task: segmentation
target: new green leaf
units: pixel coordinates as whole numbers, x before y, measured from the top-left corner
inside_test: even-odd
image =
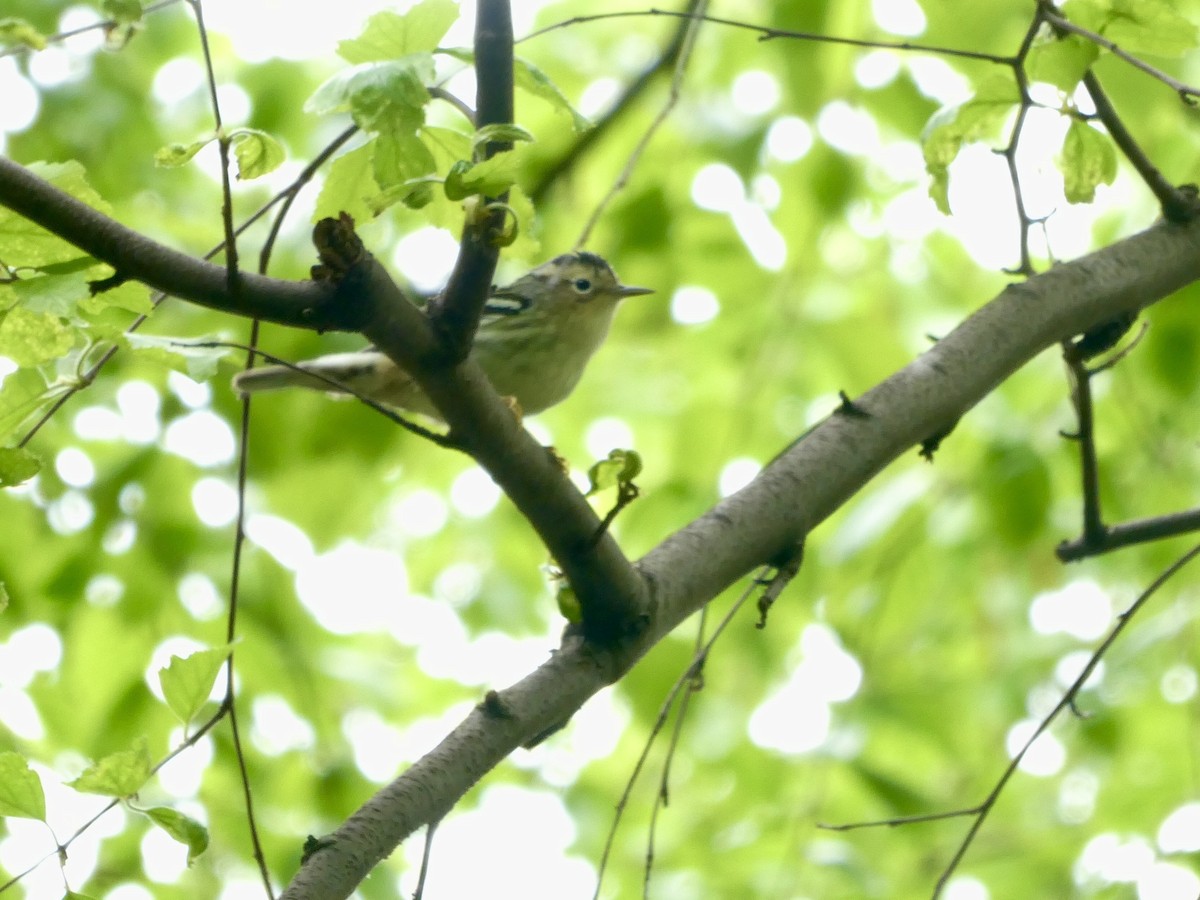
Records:
[[[42,786],[39,776],[29,768],[27,761],[20,754],[13,752],[0,752],[0,816],[45,820],[45,800]]]
[[[1067,200],[1072,203],[1089,203],[1094,200],[1096,187],[1100,184],[1111,184],[1115,178],[1117,169],[1116,154],[1110,138],[1084,122],[1075,119],[1067,131],[1059,164],[1064,177],[1064,190]]]
[[[166,807],[154,807],[143,811],[151,820],[175,840],[188,847],[187,863],[189,868],[197,858],[205,852],[209,843],[209,833],[201,823],[176,810]]]
[[[173,655],[168,665],[159,671],[160,685],[169,708],[185,723],[189,722],[208,700],[217,676],[233,648],[228,644],[221,647],[198,651],[185,658]]]
[[[94,763],[69,785],[77,791],[121,798],[132,797],[145,784],[151,773],[152,764],[146,737],[139,737],[131,749],[111,754]]]

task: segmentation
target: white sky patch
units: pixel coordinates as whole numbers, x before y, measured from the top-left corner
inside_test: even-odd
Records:
[[[629,449],[634,447],[635,441],[633,430],[623,419],[612,417],[604,417],[591,421],[586,430],[584,440],[588,452],[596,461],[606,458],[612,449]]]
[[[782,188],[777,179],[767,173],[761,173],[754,177],[751,184],[750,194],[754,202],[768,212],[773,211],[777,208],[782,199]]]
[[[237,493],[235,488],[224,480],[214,477],[204,477],[197,481],[191,493],[191,499],[196,513],[202,524],[212,528],[224,527],[232,523],[237,516]]]
[[[1096,877],[1111,883],[1135,881],[1154,864],[1154,852],[1148,841],[1139,835],[1125,840],[1112,832],[1096,836],[1086,844],[1076,866],[1076,875]]]
[[[426,225],[406,235],[397,242],[392,253],[392,262],[419,291],[432,292],[441,289],[445,284],[457,257],[458,243],[454,236],[444,229]]]
[[[880,145],[880,138],[875,118],[864,110],[854,107],[841,100],[834,100],[823,107],[818,114],[816,122],[818,134],[833,148],[853,156],[862,156],[871,155],[877,151]]]
[[[685,285],[676,290],[670,301],[670,315],[675,322],[685,325],[698,325],[707,323],[716,317],[721,309],[716,293],[704,287],[692,285]]]
[[[768,155],[774,159],[784,163],[795,162],[807,154],[813,145],[813,132],[807,122],[796,116],[784,116],[775,120],[768,129],[766,137],[766,147]]]
[[[959,104],[971,98],[974,91],[971,81],[965,76],[957,71],[943,59],[929,55],[909,56],[905,61],[908,70],[919,90],[923,95],[943,105]]]
[[[251,711],[251,739],[258,750],[268,756],[278,756],[290,751],[311,749],[315,742],[315,732],[311,724],[297,713],[283,697],[276,695],[262,695],[253,700]]]
[[[5,100],[0,106],[0,133],[17,133],[25,130],[36,120],[40,106],[37,90],[17,69],[15,57],[0,58],[0,96]]]
[[[143,870],[149,880],[162,884],[173,884],[187,871],[187,847],[174,839],[160,828],[154,827],[149,829],[143,837],[140,846]]]
[[[102,549],[111,555],[121,555],[132,549],[135,544],[138,532],[137,525],[130,519],[121,519],[114,522],[105,530],[101,543]]]
[[[190,57],[176,57],[166,62],[157,70],[151,84],[151,95],[156,102],[169,109],[202,92],[205,86],[205,72],[199,61]]]
[[[62,645],[60,637],[51,627],[41,623],[34,623],[14,631],[5,642],[0,643],[0,684],[13,688],[27,688],[37,673],[56,669],[61,662]]]
[[[116,440],[122,434],[122,418],[120,414],[109,408],[101,406],[89,406],[80,410],[75,416],[73,422],[73,429],[79,437],[87,440],[106,441]]]
[[[388,506],[385,516],[388,527],[393,528],[408,537],[417,538],[429,537],[440,532],[449,519],[449,509],[445,500],[441,494],[429,488],[420,488],[408,492]]]
[[[483,585],[483,572],[479,566],[472,562],[460,560],[449,565],[440,571],[434,580],[433,593],[437,601],[445,603],[456,609],[461,609],[467,606],[478,597]]]
[[[78,448],[70,447],[60,451],[55,460],[55,469],[60,479],[69,486],[79,488],[90,486],[94,481],[96,472],[95,467],[90,458],[84,451]]]
[[[877,23],[883,30],[899,36],[914,37],[924,33],[927,24],[924,12],[914,0],[872,0],[872,12]]]
[[[544,742],[530,753],[512,757],[513,764],[524,769],[535,769],[549,785],[564,788],[574,784],[586,766],[594,761],[608,758],[615,750],[631,719],[628,708],[615,692],[605,690],[593,697],[572,717],[568,727],[551,741]]]
[[[943,896],[947,900],[988,900],[992,896],[984,883],[973,876],[957,875],[947,882]]]
[[[775,108],[779,101],[781,92],[778,80],[771,73],[761,70],[746,70],[737,75],[731,86],[731,94],[734,105],[739,112],[753,116],[763,115]]]
[[[729,461],[722,469],[718,477],[718,492],[721,497],[726,497],[750,483],[762,469],[762,465],[757,460],[747,457],[740,457]]]
[[[693,178],[691,186],[691,198],[699,208],[716,212],[731,213],[746,202],[745,189],[741,178],[735,170],[723,163],[711,163],[701,168]]]
[[[342,722],[342,731],[353,751],[356,766],[365,777],[377,783],[382,783],[394,778],[403,763],[409,761],[401,753],[402,733],[399,728],[385,721],[376,711],[369,709],[352,709],[344,716]]]
[[[252,105],[249,94],[240,85],[230,82],[218,83],[217,94],[223,121],[232,126],[244,123],[249,119],[252,111]]]
[[[1020,770],[1034,776],[1045,777],[1054,775],[1061,771],[1066,761],[1066,752],[1060,740],[1050,732],[1043,732],[1032,744],[1019,765]],[[1006,736],[1006,748],[1010,757],[1014,757],[1025,744],[1040,723],[1031,719],[1027,719],[1014,724]]]
[[[856,81],[863,87],[869,89],[879,89],[891,83],[900,72],[900,59],[896,52],[882,49],[878,49],[867,52],[856,61],[854,71]]]
[[[408,604],[403,603],[408,592],[407,572],[402,558],[396,553],[347,541],[327,553],[315,556],[300,566],[296,575],[296,589],[299,599],[323,628],[335,634],[346,634],[387,630],[404,617]]]
[[[201,467],[221,466],[233,460],[236,450],[236,442],[232,429],[226,420],[209,410],[197,410],[175,419],[167,426],[164,443],[165,449]]]
[[[25,691],[0,684],[0,718],[4,723],[6,728],[21,739],[29,741],[42,741],[45,737],[45,730],[36,706]],[[17,870],[28,864],[27,859]]]
[[[1063,821],[1070,824],[1081,824],[1091,818],[1095,810],[1096,799],[1099,792],[1100,782],[1094,773],[1087,771],[1073,771],[1067,773],[1060,782],[1057,811]]]
[[[621,83],[614,77],[603,77],[591,81],[582,92],[576,105],[579,112],[586,117],[594,119],[610,107],[618,95]]]
[[[122,417],[122,437],[129,442],[135,444],[148,444],[157,440],[161,428],[159,419],[160,399],[155,389],[146,382],[138,380],[130,380],[121,385],[116,392],[117,407]]]
[[[787,754],[800,754],[820,748],[829,737],[832,721],[832,704],[850,699],[858,692],[862,681],[862,668],[856,659],[843,649],[835,632],[825,624],[811,624],[803,630],[796,648],[789,656],[797,660],[788,679],[771,693],[752,713],[749,722],[749,735],[755,744]]]
[[[453,482],[450,489],[450,501],[456,512],[468,518],[481,518],[489,514],[498,503],[502,495],[501,490],[482,468],[472,467],[462,472]]]
[[[775,272],[781,270],[787,258],[787,243],[781,233],[775,228],[766,212],[762,207],[748,203],[738,208],[733,214],[733,221],[737,231],[757,264],[765,270]]]
[[[1055,679],[1061,688],[1065,689],[1070,687],[1081,674],[1093,655],[1091,651],[1085,650],[1077,650],[1066,654],[1060,659],[1055,668]],[[1104,664],[1102,660],[1092,671],[1083,685],[1083,689],[1096,689],[1103,680],[1105,671]]]
[[[256,513],[248,517],[246,523],[246,534],[249,539],[268,553],[281,565],[287,569],[295,571],[315,557],[315,551],[311,540],[305,532],[292,522],[271,514]]]
[[[536,790],[513,785],[497,784],[483,788],[477,807],[452,814],[439,826],[433,861],[426,884],[427,892],[433,896],[468,897],[493,895],[497,884],[521,884],[524,900],[558,900],[563,897],[590,896],[594,888],[595,870],[591,864],[568,852],[576,838],[576,825],[558,794],[548,790]],[[401,882],[400,895],[411,896],[415,885],[422,848],[419,842],[408,842],[403,851],[409,864]],[[452,860],[471,858],[472,865],[436,865],[438,859]],[[537,879],[529,879],[528,872],[537,871]]]
[[[185,575],[180,579],[177,589],[178,596],[181,603],[191,616],[199,621],[207,621],[216,617],[223,608],[223,600],[211,578],[203,573],[192,572]]]
[[[1094,641],[1106,633],[1112,624],[1114,615],[1111,600],[1106,592],[1094,581],[1087,578],[1070,582],[1058,590],[1037,595],[1032,601],[1029,614],[1031,625],[1036,632],[1043,635],[1066,633],[1082,641]]]
[[[1176,808],[1164,819],[1158,831],[1156,841],[1162,853],[1193,853],[1200,852],[1200,802],[1189,802]]]
[[[212,390],[209,384],[202,382],[198,382],[180,372],[170,371],[167,375],[167,384],[172,393],[185,405],[192,409],[196,409],[207,406],[212,400]]]
[[[44,89],[56,88],[85,73],[90,65],[86,57],[80,58],[58,45],[49,45],[44,49],[30,55],[28,59],[29,77],[36,85]]]

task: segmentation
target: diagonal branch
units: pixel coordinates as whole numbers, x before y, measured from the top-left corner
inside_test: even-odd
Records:
[[[1035,355],[1122,313],[1139,310],[1200,278],[1200,224],[1163,224],[1008,288],[937,343],[928,352],[854,401],[858,416],[837,412],[788,448],[750,484],[662,542],[636,565],[651,592],[652,617],[637,638],[604,648],[570,637],[549,661],[511,688],[493,693],[433,750],[358,810],[303,866],[283,896],[289,899],[346,897],[375,865],[416,829],[445,815],[468,789],[524,742],[562,722],[595,693],[618,678],[675,627],[745,573],[778,557],[844,504],[887,465],[931,434],[942,432]]]

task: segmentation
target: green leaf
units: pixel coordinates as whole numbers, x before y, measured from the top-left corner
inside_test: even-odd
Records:
[[[217,373],[220,361],[230,352],[227,348],[206,346],[173,338],[136,333],[131,333],[121,337],[125,345],[143,358],[150,359],[184,374],[197,381],[209,380]]]
[[[97,315],[109,309],[121,309],[141,315],[149,314],[154,309],[149,290],[140,283],[128,281],[107,290],[92,293],[90,287],[87,296],[81,298],[78,305],[80,310],[86,314]]]
[[[22,279],[5,286],[11,291],[18,307],[29,311],[67,319],[74,314],[79,303],[90,294],[86,276],[82,270],[63,275],[40,275],[36,277]],[[8,307],[7,301],[0,301],[0,307]]]
[[[403,122],[414,131],[424,122],[424,107],[430,96],[424,84],[434,77],[432,55],[415,54],[399,60],[361,64],[337,73],[320,85],[305,104],[305,111],[317,115],[349,112],[356,124],[367,131],[377,131],[397,121]]]
[[[75,343],[75,331],[57,316],[28,310],[19,306],[0,316],[0,356],[8,356],[21,367],[35,367],[65,355]]]
[[[1096,44],[1075,35],[1066,35],[1059,38],[1045,41],[1035,46],[1029,56],[1028,73],[1031,80],[1052,84],[1065,94],[1072,94],[1086,73],[1099,57],[1100,49]]]
[[[607,458],[596,463],[588,470],[589,486],[587,497],[600,491],[614,487],[622,489],[632,484],[633,480],[642,472],[643,465],[640,455],[632,449],[613,449]]]
[[[521,161],[526,157],[515,149],[501,152],[482,162],[472,165],[463,160],[456,162],[446,177],[444,189],[447,197],[453,200],[462,200],[471,195],[498,196],[515,184]]]
[[[0,45],[9,46],[24,46],[36,50],[43,50],[47,44],[47,38],[31,24],[24,19],[12,17],[0,18]]]
[[[45,821],[45,801],[43,788],[39,776],[30,769],[25,758],[14,752],[0,752],[0,816],[32,819]]]
[[[217,676],[232,650],[232,645],[228,644],[221,647],[194,652],[185,658],[172,656],[169,664],[159,671],[159,680],[167,705],[186,725],[208,700]]]
[[[356,222],[365,222],[375,216],[376,212],[372,204],[380,197],[380,188],[375,179],[373,157],[376,143],[372,140],[337,157],[331,165],[315,207],[313,222],[329,217],[335,218],[343,211],[349,213]]]
[[[44,405],[50,402],[61,393],[64,387],[47,388],[45,380],[36,369],[21,369],[5,377],[0,388],[0,440],[8,441],[16,430]]]
[[[149,752],[147,739],[143,736],[136,739],[132,749],[110,754],[95,763],[68,785],[78,791],[127,799],[137,793],[150,777],[152,764]]]
[[[1089,203],[1094,200],[1096,187],[1100,184],[1111,184],[1115,178],[1117,170],[1117,158],[1112,142],[1109,137],[1082,121],[1074,120],[1068,129],[1059,161],[1059,165],[1064,177],[1064,190],[1067,200],[1072,203]]]
[[[1102,35],[1124,50],[1135,55],[1150,55],[1176,57],[1195,49],[1197,41],[1197,28],[1165,0],[1113,0],[1108,21],[1100,28]]]
[[[0,487],[10,487],[27,481],[39,472],[42,466],[41,460],[31,452],[23,448],[0,448]]]
[[[248,128],[240,128],[229,133],[238,168],[238,179],[243,180],[250,180],[266,174],[276,169],[285,159],[284,149],[275,138],[264,131]]]
[[[542,70],[529,61],[519,57],[514,57],[514,85],[549,103],[554,110],[567,114],[571,117],[573,129],[577,132],[582,132],[592,128],[592,123],[574,108],[559,89]]]
[[[459,13],[458,5],[452,0],[424,0],[403,14],[388,11],[377,13],[369,18],[359,37],[339,42],[337,49],[339,55],[352,64],[390,60],[417,53],[429,53],[434,50],[451,25],[457,20]]]
[[[141,811],[174,839],[188,847],[187,865],[190,867],[196,859],[204,853],[209,843],[209,833],[201,823],[176,810],[166,807],[154,807]]]
[[[556,604],[559,611],[566,620],[576,624],[582,621],[582,608],[577,596],[565,579],[558,587],[556,591]]]
[[[510,123],[496,123],[479,128],[472,139],[472,151],[476,150],[483,145],[489,142],[531,142],[535,139],[530,132],[518,125]]]
[[[0,205],[0,245],[3,249],[3,260],[8,266],[40,268],[88,257],[80,249]],[[75,198],[105,213],[110,213],[110,208],[87,183],[83,167],[76,160],[63,163],[33,163],[26,167],[34,174],[48,181]]]
[[[174,143],[161,148],[154,154],[154,161],[156,166],[167,168],[179,167],[187,163],[204,147],[216,139],[216,135],[210,135],[189,144]]]
[[[930,119],[922,136],[922,146],[927,170],[933,179],[931,194],[942,213],[949,213],[947,194],[949,165],[954,161],[964,143],[978,141],[995,135],[1019,102],[1020,96],[1015,82],[1008,74],[996,74],[984,80],[979,86],[974,97],[961,105],[941,110]]]
[[[397,122],[394,126],[381,131],[376,141],[374,156],[374,177],[385,195],[392,187],[423,183],[435,171],[435,162],[432,154],[414,131]],[[405,201],[407,205],[416,207],[424,204],[432,193],[432,183],[422,193],[425,201],[417,203]]]
[[[102,11],[106,18],[110,19],[120,24],[130,24],[140,21],[143,14],[143,9],[140,0],[103,0]]]

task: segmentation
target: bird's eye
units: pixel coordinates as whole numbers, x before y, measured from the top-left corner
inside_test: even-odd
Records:
[[[583,294],[588,293],[592,288],[592,282],[586,278],[579,278],[573,281],[573,286],[578,293]]]

